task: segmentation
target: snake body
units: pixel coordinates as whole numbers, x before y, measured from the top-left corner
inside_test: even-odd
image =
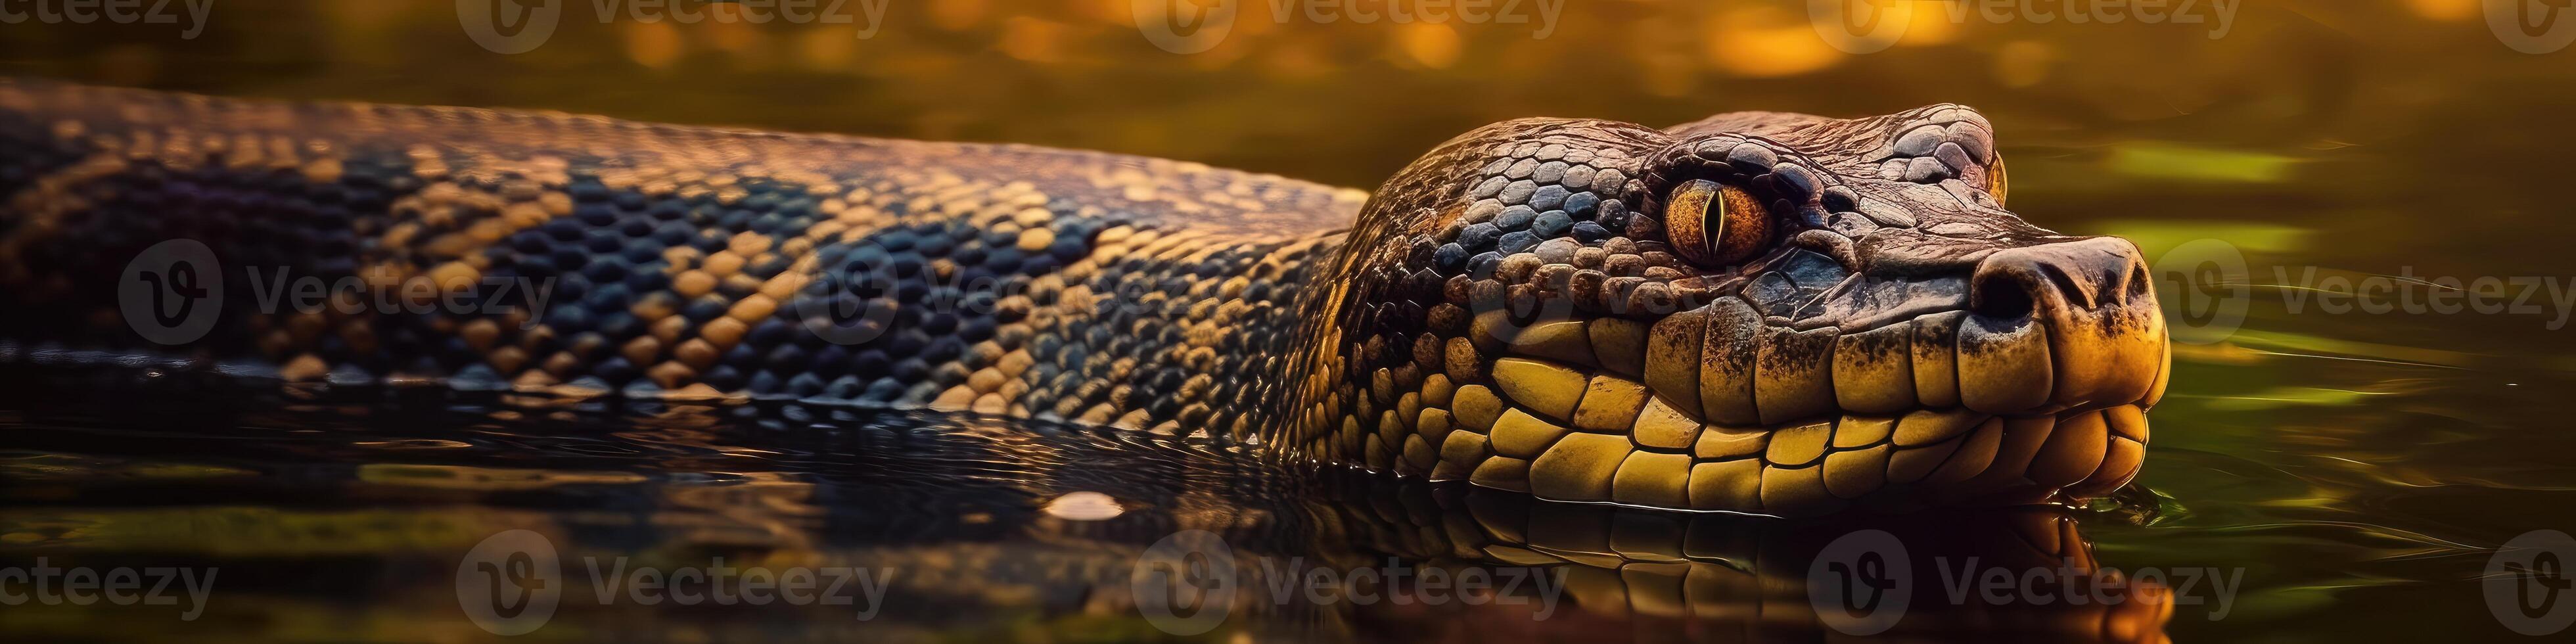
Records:
[[[2135,475],[2169,368],[2164,329],[2135,246],[2117,238],[2057,236],[2004,210],[2005,174],[1985,117],[1952,104],[1857,120],[1744,112],[1662,129],[1604,120],[1522,119],[1481,127],[1438,146],[1370,193],[1168,160],[1012,145],[919,142],[657,125],[557,113],[260,101],[0,80],[0,357],[15,360],[127,360],[225,368],[295,383],[405,384],[582,396],[796,400],[995,414],[1236,440],[1314,461],[1527,492],[1545,499],[1804,515],[1853,507],[2081,499],[2112,491]]]

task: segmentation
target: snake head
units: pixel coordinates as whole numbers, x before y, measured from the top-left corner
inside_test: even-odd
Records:
[[[1528,119],[1490,125],[1447,142],[1393,177],[1369,201],[1338,265],[1340,280],[1318,294],[1309,350],[1284,438],[1313,455],[1376,469],[1530,492],[1542,498],[1789,515],[1825,513],[1855,505],[1897,507],[2075,500],[2109,493],[2136,475],[2148,435],[2143,413],[2161,396],[2169,369],[2166,333],[2138,250],[2125,239],[2056,235],[2005,210],[2006,178],[1986,119],[1965,107],[1946,105],[1853,121],[1773,113],[1731,114],[1665,130],[1598,120]]]

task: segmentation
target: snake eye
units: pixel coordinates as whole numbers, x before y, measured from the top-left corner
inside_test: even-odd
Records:
[[[1663,217],[1668,238],[1677,253],[1693,263],[1705,267],[1725,267],[1749,258],[1760,251],[1770,235],[1771,220],[1755,198],[1741,189],[1702,179],[1688,181],[1673,188],[1664,208]]]
[[[1998,155],[1987,169],[1988,186],[1987,191],[1995,200],[1999,206],[2004,205],[2008,189],[2008,179],[2003,161]]]

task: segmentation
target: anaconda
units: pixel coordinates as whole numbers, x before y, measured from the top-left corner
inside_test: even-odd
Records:
[[[1162,159],[1000,144],[938,143],[659,125],[554,113],[225,99],[21,80],[0,82],[0,356],[29,361],[111,361],[217,369],[297,384],[408,384],[577,396],[789,400],[1007,415],[1239,441],[1297,459],[1526,492],[1545,499],[1791,515],[1843,509],[2090,498],[2134,477],[2169,370],[2165,330],[2136,246],[2118,238],[2056,235],[2006,210],[2007,177],[1987,118],[1956,104],[1852,120],[1782,113],[1733,113],[1668,128],[1592,119],[1520,119],[1485,126],[1442,143],[1370,193]]]

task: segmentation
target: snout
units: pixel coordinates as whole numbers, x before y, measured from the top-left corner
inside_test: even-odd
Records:
[[[2166,371],[2166,331],[2142,256],[2133,243],[2115,237],[2092,237],[1998,250],[1977,263],[1969,289],[1970,314],[1963,324],[1961,340],[1962,388],[1967,406],[1994,413],[2065,410],[2127,404],[2153,405]],[[1971,386],[1969,363],[2013,364],[2011,369],[1978,370],[1986,386]],[[2044,348],[2046,360],[2029,354]]]

